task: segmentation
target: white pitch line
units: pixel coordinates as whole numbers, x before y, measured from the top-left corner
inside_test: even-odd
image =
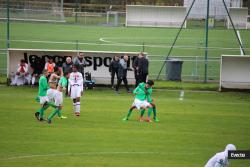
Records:
[[[170,48],[173,46],[169,45],[151,45],[135,44],[129,43],[131,44],[125,43],[119,43],[105,40],[104,38],[100,38],[99,40],[105,43],[91,43],[79,42],[76,44],[83,45],[87,45],[104,46],[117,46],[136,47],[140,47],[145,46],[143,47],[160,48]],[[31,40],[11,40],[9,41],[16,42],[34,43],[44,43],[49,44],[47,43],[54,44],[68,44],[72,45],[77,43],[72,41],[73,42],[65,41],[67,42],[57,41],[49,41]],[[174,46],[173,48],[186,49],[205,49],[205,47],[190,46],[186,45],[182,45],[178,46]],[[238,48],[231,48],[213,47],[208,47],[209,50],[238,50]],[[243,48],[246,50],[250,50],[250,48]],[[1,42],[1,38],[0,40]]]
[[[173,40],[175,38],[173,37],[133,37],[132,39],[169,39]],[[130,37],[105,37],[103,38],[112,39],[130,39],[132,38]],[[201,37],[184,37],[181,39],[195,39],[202,40],[205,38]],[[223,38],[223,40],[221,40],[221,38],[214,37],[210,37],[210,39],[212,39],[224,41],[226,39],[232,39],[230,38]]]
[[[69,156],[86,155],[84,156],[93,155],[110,155],[117,154],[115,155],[121,154],[119,155],[126,154],[162,154],[167,155],[165,154],[172,155],[194,155],[199,153],[189,153],[191,152],[183,153],[163,152],[83,152],[81,153],[67,153],[49,154],[40,154],[22,155],[10,157],[2,158],[0,160],[6,160],[21,159],[37,157],[43,157],[60,156]]]
[[[101,38],[99,39],[101,42],[112,43],[109,41],[105,40],[105,38]]]
[[[124,39],[122,38],[114,38],[102,37],[104,38],[99,38],[99,41],[106,43],[113,44],[111,45],[126,46],[134,46],[143,47],[141,46],[156,48],[171,48],[171,45],[149,45],[145,44],[147,45],[140,44],[126,43],[114,42],[106,39]],[[186,45],[178,45],[180,46],[175,46],[172,48],[187,49],[205,49],[206,47],[199,46],[201,47]],[[215,47],[208,47],[209,50],[238,50],[238,48],[231,48]],[[245,48],[245,50],[249,50],[250,48]]]

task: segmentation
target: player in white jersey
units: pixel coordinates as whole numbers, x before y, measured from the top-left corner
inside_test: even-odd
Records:
[[[236,150],[236,147],[232,144],[228,144],[225,149],[225,151],[221,152],[220,152],[216,154],[209,160],[205,166],[206,167],[227,167],[229,166],[228,155],[228,151],[230,150],[234,151],[232,150]]]
[[[63,73],[61,69],[57,67],[56,68],[55,66],[54,71],[50,76],[49,79],[48,83],[49,82],[50,89],[47,90],[47,95],[50,101],[53,102],[56,95],[56,90],[58,82],[58,80],[59,80],[62,75],[63,77]]]
[[[69,95],[73,101],[74,112],[76,116],[80,116],[80,97],[82,96],[83,92],[83,77],[81,73],[77,71],[79,70],[78,69],[76,65],[73,65],[72,69],[73,71],[70,75],[68,82],[69,82],[68,87],[68,91]]]
[[[55,106],[55,110],[52,112],[51,113],[48,117],[48,120],[47,118],[48,123],[51,123],[52,118],[57,114],[61,119],[66,118],[68,118],[63,116],[62,116],[61,112],[63,105],[63,92],[65,92],[67,84],[67,79],[69,75],[69,73],[67,72],[65,72],[63,77],[60,78],[57,88],[55,91],[54,102]]]

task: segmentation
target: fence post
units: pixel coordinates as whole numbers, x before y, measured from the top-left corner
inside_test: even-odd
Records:
[[[80,49],[79,48],[79,42],[80,41],[76,40],[76,50]]]
[[[143,53],[145,50],[145,43],[143,41],[142,48]]]
[[[7,50],[10,46],[10,19],[9,12],[10,14],[9,9],[9,0],[7,0],[7,38],[6,36],[7,40]]]
[[[205,74],[204,78],[204,82],[207,83],[207,75],[208,61],[207,62],[208,56],[208,24],[209,14],[209,10],[210,0],[207,0],[207,12],[206,19],[205,34],[206,34],[205,37],[205,71],[204,76]]]
[[[79,22],[78,21],[77,11],[76,13],[75,11],[75,23]]]

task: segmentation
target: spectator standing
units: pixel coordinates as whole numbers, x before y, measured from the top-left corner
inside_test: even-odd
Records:
[[[142,58],[142,52],[138,54],[138,55],[134,60],[132,66],[134,70],[134,74],[136,82],[135,85],[135,87],[137,87],[141,81],[140,80],[139,74],[138,71],[138,63],[140,58]]]
[[[126,54],[120,59],[119,63],[118,74],[118,80],[115,91],[117,92],[115,93],[119,93],[119,88],[121,84],[122,80],[124,84],[128,93],[130,93],[129,87],[128,86],[127,75],[127,71],[130,70],[131,70],[131,69],[127,67],[128,57],[128,55]]]
[[[73,63],[71,57],[67,57],[66,60],[65,64],[64,62],[62,66],[63,70],[64,75],[65,73],[69,73],[69,75],[72,71],[72,69]],[[65,95],[68,96],[68,89],[65,90]],[[66,87],[68,87],[68,77],[67,80],[66,85],[67,83]]]
[[[119,56],[116,55],[116,57],[115,55],[111,62],[109,67],[109,71],[111,75],[111,87],[113,90],[114,86],[114,78],[116,74],[117,80],[118,83],[118,71],[120,63],[119,60],[120,62]]]
[[[140,82],[142,82],[146,83],[148,72],[148,68],[149,64],[148,60],[145,56],[145,55],[141,53],[141,57],[142,56],[139,60],[138,58],[138,73]]]
[[[86,65],[86,63],[84,59],[84,53],[83,52],[79,52],[77,56],[77,58],[76,56],[73,60],[73,65],[77,66],[78,72],[79,72],[83,75],[82,76],[84,80],[84,68]]]
[[[65,64],[64,62],[62,68],[63,68],[63,72],[65,73],[68,72],[66,73],[71,73],[72,71],[72,67],[73,63],[71,57],[67,57],[66,60]]]

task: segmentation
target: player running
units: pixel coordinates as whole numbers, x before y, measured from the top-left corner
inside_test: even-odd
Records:
[[[127,116],[122,120],[126,121],[128,120],[131,114],[133,109],[137,108],[138,110],[142,109],[143,110],[147,110],[145,109],[154,107],[147,101],[148,94],[149,95],[151,96],[152,92],[152,86],[154,85],[154,81],[152,80],[148,80],[147,83],[140,83],[133,92],[135,94],[135,98],[133,103],[129,110]],[[140,119],[138,120],[143,121],[143,116],[141,111]]]
[[[68,91],[69,95],[73,101],[73,104],[74,112],[76,116],[80,116],[80,97],[82,96],[83,92],[83,77],[81,73],[79,72],[78,71],[78,67],[75,65],[74,64],[72,68],[73,72],[71,73],[70,74],[69,78]]]

